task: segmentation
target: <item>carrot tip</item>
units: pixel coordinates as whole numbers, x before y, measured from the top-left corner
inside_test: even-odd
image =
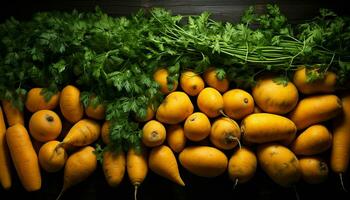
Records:
[[[134,187],[134,200],[137,200],[137,193],[139,184],[135,184]]]
[[[238,178],[235,178],[234,185],[233,186],[233,190],[235,190],[238,184],[238,180],[239,182]]]
[[[343,177],[342,173],[339,173],[340,181],[343,191],[348,192],[347,189],[346,189],[343,181]]]
[[[59,194],[57,198],[55,199],[58,200],[59,200],[63,194],[65,190],[63,187]]]

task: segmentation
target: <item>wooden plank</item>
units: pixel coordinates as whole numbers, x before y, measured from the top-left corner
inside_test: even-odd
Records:
[[[258,10],[262,12],[265,5],[269,3],[275,3],[279,5],[282,11],[292,23],[295,22],[312,17],[318,14],[319,8],[329,8],[340,14],[349,14],[346,4],[346,1],[336,0],[331,1],[327,0],[310,0],[306,1],[300,0],[246,0],[245,1],[239,0],[170,0],[166,1],[162,0],[131,0],[127,1],[123,0],[77,0],[31,1],[27,1],[11,0],[13,1],[1,2],[0,11],[0,19],[3,20],[11,16],[13,16],[19,19],[29,19],[33,13],[40,11],[49,11],[53,10],[68,11],[75,9],[82,11],[93,11],[97,5],[98,6],[107,13],[113,16],[129,15],[136,12],[140,9],[143,8],[147,10],[153,7],[163,7],[170,10],[176,14],[183,14],[187,15],[192,14],[198,14],[204,11],[208,11],[212,13],[212,17],[218,20],[235,22],[238,21],[245,9],[252,5],[258,8]]]

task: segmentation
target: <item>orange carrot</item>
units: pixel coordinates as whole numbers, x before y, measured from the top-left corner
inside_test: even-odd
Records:
[[[109,149],[103,153],[103,166],[102,164],[104,174],[108,184],[112,187],[115,187],[119,185],[123,179],[125,173],[126,163],[125,153],[123,152],[113,152],[113,151]]]
[[[2,103],[3,108],[7,121],[8,125],[11,126],[15,125],[15,124],[19,123],[23,125],[24,125],[24,119],[23,112],[22,112],[17,108],[14,106],[13,106],[11,102],[6,100],[3,100]]]
[[[65,167],[64,172],[64,178],[62,190],[56,200],[58,200],[65,191],[71,187],[85,180],[96,170],[97,164],[97,159],[95,154],[94,153],[94,148],[90,146],[86,146],[75,152],[68,157]]]
[[[6,131],[6,127],[5,123],[1,106],[0,107],[0,183],[4,189],[9,190],[12,184],[11,175],[11,161],[9,156],[8,147],[6,140],[6,136],[5,135]]]
[[[127,161],[126,163],[127,167],[127,171],[130,181],[134,187],[134,199],[136,200],[137,198],[137,192],[138,188],[142,183],[146,177],[148,172],[147,157],[146,151],[143,148],[141,153],[137,153],[134,148],[130,148],[128,151],[127,156]]]
[[[8,128],[6,134],[6,138],[11,156],[18,175],[21,182],[24,188],[28,191],[38,191],[41,187],[41,177],[38,159],[37,155],[34,149],[32,144],[28,133],[26,129],[23,125],[19,124],[15,124],[15,125]]]

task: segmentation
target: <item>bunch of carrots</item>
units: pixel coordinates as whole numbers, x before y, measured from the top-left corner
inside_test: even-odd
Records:
[[[135,189],[135,200],[137,196],[137,190],[146,177],[149,170],[184,187],[186,185],[179,172],[179,165],[195,175],[209,178],[219,176],[226,172],[235,185],[247,182],[252,178],[259,166],[276,183],[284,187],[292,187],[301,179],[310,184],[321,183],[327,179],[330,169],[339,175],[343,187],[343,175],[347,170],[350,158],[350,93],[336,94],[335,88],[337,79],[336,74],[329,71],[321,79],[311,82],[307,79],[307,74],[311,72],[301,65],[295,72],[291,80],[281,80],[278,75],[270,73],[258,75],[256,84],[248,91],[232,87],[227,79],[220,79],[214,67],[208,68],[202,75],[190,70],[182,72],[178,81],[169,82],[167,68],[160,68],[155,71],[153,78],[160,86],[161,92],[166,96],[158,107],[148,106],[147,116],[143,119],[139,119],[142,130],[142,148],[141,152],[131,147],[127,152],[116,151],[112,148],[106,148],[103,152],[102,167],[107,183],[114,188],[121,183],[126,172]],[[110,124],[105,119],[105,106],[101,105],[84,107],[80,99],[80,90],[72,85],[68,85],[48,100],[42,94],[42,88],[34,88],[29,91],[25,99],[25,107],[31,114],[30,119],[25,123],[23,113],[4,99],[0,108],[0,182],[5,189],[11,188],[11,166],[13,165],[24,188],[28,191],[36,191],[41,189],[41,170],[53,173],[64,169],[63,186],[58,198],[69,188],[83,181],[95,171],[98,163],[93,144],[100,138],[106,145],[110,144]],[[330,150],[329,163],[325,157]]]

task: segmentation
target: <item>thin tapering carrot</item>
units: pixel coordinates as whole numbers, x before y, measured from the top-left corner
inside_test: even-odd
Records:
[[[16,124],[8,128],[6,132],[6,138],[11,156],[13,162],[17,172],[19,178],[24,188],[28,191],[38,191],[41,187],[41,177],[39,164],[37,155],[34,149],[31,141],[28,132],[24,126],[20,124]]]
[[[94,152],[95,150],[92,146],[87,146],[80,149],[76,152],[75,152],[68,157],[65,167],[64,172],[63,186],[61,191],[56,200],[60,199],[60,198],[65,191],[75,185],[85,180],[96,170],[97,166],[97,160],[96,156]]]
[[[100,124],[93,120],[87,119],[82,119],[73,126],[63,140],[59,146],[65,146],[63,147],[70,146],[85,146],[91,144],[97,140],[99,138],[101,130]]]
[[[11,188],[12,184],[11,175],[11,161],[9,156],[8,147],[7,145],[5,133],[6,133],[6,127],[1,106],[0,107],[0,184],[1,184],[3,188],[7,190]]]
[[[20,111],[17,107],[13,106],[11,102],[7,100],[3,100],[2,103],[3,108],[6,118],[7,122],[9,126],[12,126],[18,123],[24,125],[24,119],[23,112]]]
[[[127,157],[127,161],[126,163],[127,167],[127,171],[130,181],[134,187],[134,199],[137,200],[137,192],[138,188],[142,183],[146,177],[148,172],[147,158],[147,154],[145,149],[143,149],[138,154],[135,149],[131,148],[128,150]]]
[[[152,171],[161,176],[168,179],[169,180],[182,186],[186,186],[180,175],[178,166],[177,161],[174,154],[168,146],[162,145],[161,146],[155,147],[151,150],[148,162],[149,167]]]
[[[330,162],[331,170],[336,173],[338,173],[340,178],[341,184],[344,190],[346,190],[343,183],[342,178],[343,175],[348,169],[350,158],[350,93],[342,98],[341,97],[343,113],[337,117],[334,121],[333,140],[331,152]]]

